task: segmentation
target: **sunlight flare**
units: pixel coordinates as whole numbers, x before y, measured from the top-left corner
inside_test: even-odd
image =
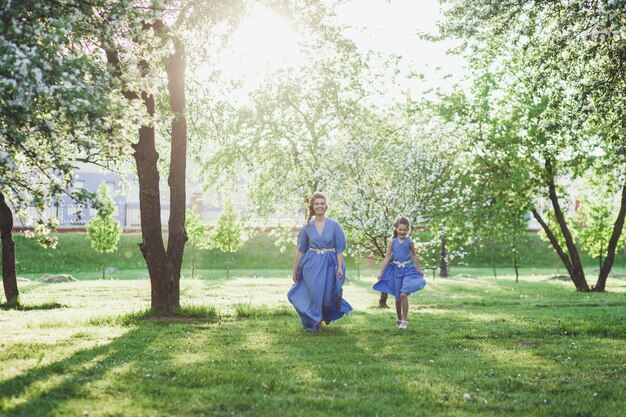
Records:
[[[243,19],[238,29],[234,32],[230,46],[220,61],[220,71],[226,79],[240,82],[240,89],[244,94],[257,88],[266,78],[270,74],[282,69],[293,68],[304,64],[305,60],[300,45],[304,37],[294,28],[292,23],[287,18],[268,8],[257,6]]]

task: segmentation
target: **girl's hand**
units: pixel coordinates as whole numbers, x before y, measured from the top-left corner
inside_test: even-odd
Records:
[[[298,273],[298,271],[294,271],[293,274],[292,278],[294,282],[295,283],[297,284],[299,280]]]
[[[338,278],[338,279],[342,279],[343,277],[343,270],[341,266],[338,266],[337,274]]]
[[[377,280],[380,281],[382,277],[382,273],[379,273],[377,277]]]

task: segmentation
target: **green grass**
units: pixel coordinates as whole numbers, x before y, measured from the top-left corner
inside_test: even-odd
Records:
[[[60,233],[55,235],[58,239],[57,249],[44,249],[31,240],[27,239],[20,233],[16,233],[14,237],[16,248],[17,267],[18,273],[22,275],[48,273],[73,273],[87,272],[101,275],[101,255],[91,248],[88,236],[83,233]],[[286,252],[282,253],[275,247],[273,241],[267,233],[258,233],[250,240],[234,255],[233,266],[242,269],[280,269],[293,262],[295,247]],[[122,234],[117,251],[107,255],[106,267],[114,267],[120,270],[133,270],[145,268],[145,262],[139,250],[138,244],[141,240],[141,234]],[[196,250],[196,269],[226,269],[226,256],[218,250]],[[185,253],[184,268],[191,269],[191,246],[187,244]]]
[[[526,275],[516,284],[511,276],[431,280],[424,290],[412,296],[408,331],[396,330],[394,312],[376,308],[377,294],[369,289],[374,276],[369,271],[366,277],[346,283],[344,294],[356,310],[318,335],[303,332],[284,295],[290,286],[289,277],[238,277],[228,280],[182,280],[182,299],[185,304],[171,319],[149,313],[149,285],[147,280],[83,281],[59,284],[24,283],[21,301],[24,306],[50,306],[46,308],[1,311],[0,368],[0,415],[5,416],[280,416],[400,416],[621,416],[626,405],[626,279],[609,279],[609,293],[576,293],[570,284]]]

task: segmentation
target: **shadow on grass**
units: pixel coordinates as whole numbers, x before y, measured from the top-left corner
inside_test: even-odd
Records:
[[[0,414],[7,416],[77,415],[95,406],[102,415],[181,415],[236,414],[273,415],[285,413],[292,415],[325,415],[332,410],[364,414],[370,406],[360,400],[364,385],[360,383],[357,390],[356,381],[370,379],[372,371],[383,373],[386,364],[371,353],[358,350],[358,337],[340,327],[328,329],[323,336],[301,333],[298,316],[283,309],[273,313],[269,308],[248,308],[238,312],[252,318],[223,322],[198,318],[194,315],[184,314],[167,319],[145,312],[91,324],[98,325],[124,324],[130,330],[107,344],[77,351],[65,358],[52,363],[34,367],[22,374],[0,383]],[[396,392],[404,393],[400,381],[392,380]],[[375,383],[364,391],[372,395],[378,389]],[[119,393],[128,400],[127,404],[116,403]],[[301,412],[293,411],[296,404]],[[370,367],[361,366],[366,361]]]
[[[64,408],[69,402],[82,402],[81,407],[90,407],[84,400],[97,400],[100,394],[90,391],[102,381],[125,386],[132,384],[140,389],[145,385],[150,395],[154,395],[162,383],[154,378],[145,378],[145,372],[149,372],[155,361],[169,361],[173,345],[183,346],[188,330],[199,331],[215,324],[219,318],[214,307],[193,307],[187,306],[178,309],[168,316],[157,314],[150,310],[121,316],[91,320],[87,323],[94,326],[113,325],[129,327],[127,332],[110,343],[92,348],[78,350],[66,358],[40,367],[43,355],[41,352],[35,366],[25,373],[4,381],[0,385],[0,414],[8,416],[45,416],[59,413],[63,415],[82,415],[82,409]],[[150,396],[144,399],[140,396],[133,399],[133,403],[141,404],[139,410],[157,412],[151,405]],[[124,415],[133,414],[132,409],[125,409],[118,411],[112,410],[112,415]],[[117,376],[119,371],[129,379],[108,378],[109,372]],[[14,405],[9,404],[11,399],[20,397],[28,400]],[[163,376],[167,380],[178,372],[174,371]],[[116,386],[113,391],[120,392],[120,387]],[[155,345],[164,345],[155,349]]]
[[[138,325],[143,321],[149,322],[180,323],[202,321],[214,322],[219,320],[220,316],[216,308],[212,306],[185,305],[173,309],[171,313],[165,313],[150,309],[122,315],[114,316],[108,316],[92,318],[88,321],[88,325],[99,326],[105,325],[120,326]]]
[[[244,415],[267,416],[284,415],[303,416],[332,415],[455,415],[560,415],[568,401],[577,406],[581,416],[590,411],[611,416],[611,406],[625,403],[615,393],[625,384],[617,382],[624,375],[611,369],[620,367],[624,356],[600,359],[611,366],[597,364],[577,370],[567,358],[583,361],[585,353],[599,354],[603,348],[602,340],[590,350],[572,354],[571,340],[559,326],[554,332],[546,331],[559,323],[556,318],[550,319],[545,309],[537,309],[527,325],[525,317],[529,310],[502,309],[498,307],[467,306],[465,311],[455,310],[440,314],[411,310],[409,331],[394,328],[394,312],[356,312],[324,329],[320,335],[302,332],[298,316],[292,309],[241,304],[236,310],[238,319],[221,320],[214,308],[184,307],[173,317],[155,316],[148,312],[91,321],[93,326],[110,325],[127,327],[127,332],[104,345],[80,350],[52,363],[33,367],[21,374],[0,383],[0,414],[11,416],[81,415],[84,410],[101,415]],[[595,333],[600,323],[581,317],[567,329],[583,336]],[[590,373],[598,375],[593,384],[573,385],[559,398],[559,388]],[[616,309],[606,325],[615,326],[623,309]],[[536,345],[520,346],[520,339],[540,342]],[[602,400],[601,405],[590,402],[595,391]],[[625,341],[614,340],[615,349],[625,346]],[[596,317],[605,317],[606,311],[597,311]],[[69,346],[53,346],[62,352]]]
[[[30,310],[50,310],[54,309],[67,308],[68,306],[59,303],[53,302],[48,302],[40,304],[31,304],[33,305],[26,304],[22,304],[18,303],[6,303],[0,304],[0,309],[3,310],[32,311]]]

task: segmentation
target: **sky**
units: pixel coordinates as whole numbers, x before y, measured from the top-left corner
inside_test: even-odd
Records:
[[[403,70],[408,71],[413,70],[425,74],[427,83],[434,85],[446,86],[460,79],[464,73],[464,60],[457,56],[447,55],[446,51],[458,43],[453,41],[435,43],[419,39],[417,35],[421,31],[430,34],[438,34],[437,22],[443,18],[440,12],[439,2],[435,0],[350,0],[336,10],[338,21],[351,27],[347,33],[363,52],[368,49],[400,55],[404,58]],[[449,73],[452,77],[443,77]],[[437,71],[438,66],[442,71]]]
[[[414,72],[425,74],[424,82],[406,79],[406,90],[416,94],[434,86],[447,87],[462,78],[464,61],[459,57],[446,54],[447,50],[457,44],[451,41],[435,43],[419,39],[418,32],[437,34],[437,21],[442,18],[438,0],[348,0],[335,10],[337,23],[348,27],[344,33],[353,40],[363,53],[372,50],[386,55],[393,54],[403,57],[399,67],[404,75]],[[243,81],[244,85],[237,93],[244,102],[246,94],[256,88],[266,74],[277,68],[300,62],[306,59],[299,53],[298,34],[292,23],[270,10],[259,6],[253,9],[234,35],[231,46],[226,52],[222,52],[218,60],[225,75]]]

